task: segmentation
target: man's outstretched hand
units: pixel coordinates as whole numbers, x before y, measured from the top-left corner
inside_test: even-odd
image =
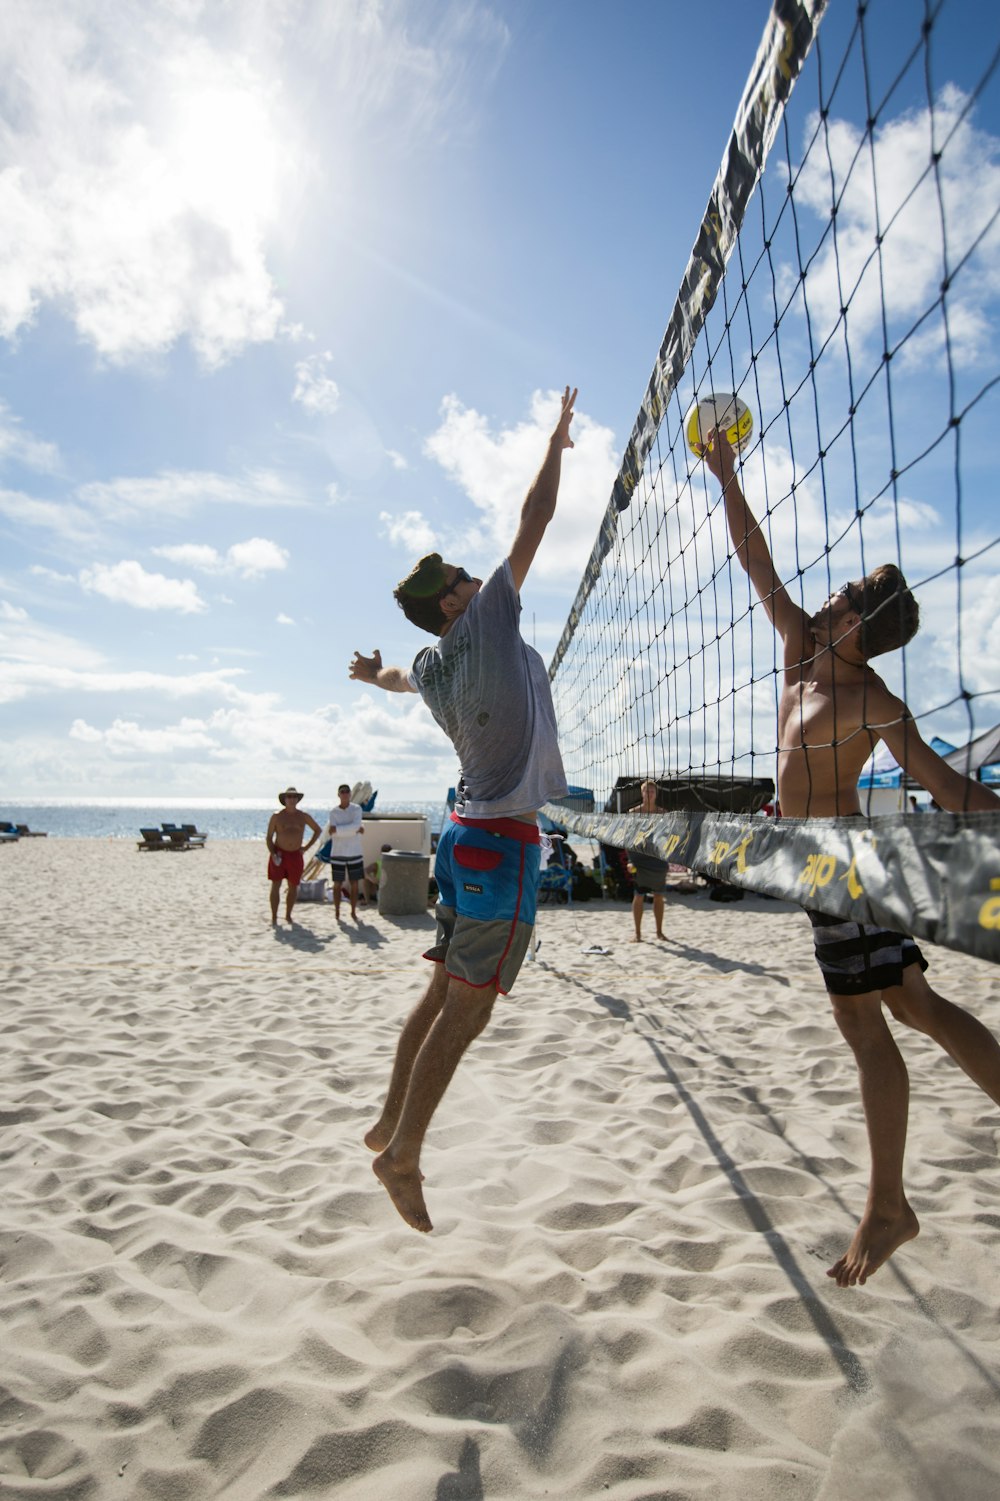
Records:
[[[563,448],[571,448],[575,446],[569,434],[570,424],[574,415],[574,405],[578,392],[576,387],[571,392],[568,384],[565,388],[561,412],[552,437],[558,440]]]
[[[349,678],[372,684],[377,684],[377,674],[383,667],[380,651],[375,649],[371,657],[364,657],[357,650],[349,667]]]
[[[720,483],[724,491],[735,474],[735,453],[724,432],[717,428],[713,428],[708,435],[708,443],[703,457],[707,467]]]

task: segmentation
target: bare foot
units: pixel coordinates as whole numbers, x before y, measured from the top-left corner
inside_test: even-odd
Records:
[[[865,1283],[889,1258],[899,1246],[919,1235],[919,1221],[905,1199],[899,1214],[890,1218],[866,1211],[847,1251],[827,1272],[828,1276],[836,1280],[838,1286],[847,1287]]]
[[[662,941],[666,941],[667,937],[662,931],[658,931],[656,934],[657,939]]]
[[[373,1170],[389,1194],[396,1209],[405,1222],[418,1231],[425,1233],[430,1231],[432,1227],[423,1197],[419,1171],[412,1169],[407,1171],[396,1169],[384,1154],[375,1158],[372,1164]]]
[[[639,943],[642,941],[640,936],[637,935],[629,940],[630,943]]]

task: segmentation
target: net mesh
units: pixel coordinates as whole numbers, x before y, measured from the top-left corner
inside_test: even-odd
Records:
[[[789,595],[809,615],[843,585],[888,562],[899,566],[921,608],[922,628],[908,645],[874,663],[888,687],[906,701],[922,736],[942,752],[970,742],[998,721],[1000,618],[993,449],[1000,419],[1000,365],[996,329],[1000,282],[1000,138],[988,127],[998,116],[1000,10],[946,0],[879,0],[829,8],[817,3],[776,4],[696,246],[603,527],[550,671],[569,782],[593,792],[598,809],[621,810],[637,803],[639,778],[656,777],[666,798],[678,786],[677,806],[753,810],[775,777],[783,653],[765,608],[733,553],[718,484],[686,444],[685,421],[698,400],[736,392],[753,412],[754,433],[738,461],[740,481]],[[871,791],[888,782],[902,806],[907,782],[883,749],[864,769],[859,787],[865,812],[881,811]],[[771,80],[788,85],[763,124],[752,117]],[[748,138],[758,149],[742,199],[732,188],[736,159],[747,176]]]

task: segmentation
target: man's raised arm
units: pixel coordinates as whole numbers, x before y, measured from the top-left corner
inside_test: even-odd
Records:
[[[561,475],[561,459],[563,450],[574,446],[569,434],[577,391],[566,386],[564,394],[561,413],[549,442],[544,461],[526,496],[522,509],[518,530],[508,557],[516,590],[520,590],[548,525],[555,511]]]
[[[371,657],[365,657],[356,651],[349,668],[349,677],[381,688],[390,692],[417,692],[410,680],[408,672],[403,668],[383,666],[380,652],[377,648]]]
[[[709,447],[704,455],[705,463],[722,487],[728,526],[737,558],[747,574],[777,632],[793,650],[811,656],[808,617],[791,599],[776,572],[761,528],[746,501],[736,476],[734,452],[724,433],[716,429],[709,436]]]
[[[932,750],[923,740],[904,702],[885,691],[884,695],[873,698],[870,704],[873,716],[889,722],[875,725],[883,741],[895,757],[899,765],[932,796],[941,808],[953,812],[1000,812],[1000,798],[986,786],[956,771]]]

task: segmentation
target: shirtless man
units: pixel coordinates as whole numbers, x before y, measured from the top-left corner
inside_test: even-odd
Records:
[[[747,505],[736,477],[734,454],[724,435],[714,432],[704,459],[723,489],[727,520],[736,554],[784,645],[784,677],[778,720],[778,792],[782,814],[792,817],[860,816],[858,777],[874,746],[882,739],[905,770],[929,791],[943,808],[957,812],[998,811],[1000,800],[985,787],[950,769],[923,741],[906,706],[869,667],[869,658],[904,645],[918,629],[918,607],[900,571],[890,564],[839,588],[811,618],[792,601],[775,571],[761,528]],[[883,1003],[896,1020],[931,1037],[996,1103],[1000,1103],[1000,1045],[979,1021],[932,990],[923,976],[927,966],[911,937],[810,911],[817,957],[838,1025],[856,1058],[871,1153],[871,1173],[866,1208],[848,1249],[827,1272],[842,1287],[865,1283],[900,1245],[918,1235],[919,1223],[905,1196],[902,1177],[909,1093],[908,1073],[882,1011]]]
[[[435,863],[437,942],[423,955],[435,964],[425,995],[403,1025],[382,1112],[364,1140],[377,1155],[372,1166],[403,1220],[422,1233],[433,1228],[423,1197],[420,1158],[425,1133],[464,1053],[489,1020],[497,995],[508,993],[523,960],[534,923],[540,868],[539,806],[567,793],[545,663],[520,635],[520,590],[556,508],[563,450],[573,446],[569,433],[576,395],[568,387],[540,469],[527,493],[510,553],[484,582],[433,553],[423,558],[393,593],[410,622],[434,636],[409,669],[383,666],[379,652],[352,660],[349,676],[391,692],[418,692],[455,747],[461,768],[455,812],[440,836]]]
[[[635,870],[632,910],[635,932],[634,942],[641,942],[641,926],[644,909],[645,893],[650,892],[653,897],[653,907],[656,937],[665,941],[663,929],[664,905],[664,893],[669,864],[657,857],[638,850],[630,850],[627,857]],[[647,780],[642,782],[640,790],[640,804],[632,811],[638,814],[654,814],[662,811],[657,802],[657,786],[655,781]]]
[[[311,816],[299,809],[298,804],[304,795],[292,787],[277,795],[282,810],[271,815],[265,840],[269,852],[268,877],[270,881],[270,901],[272,928],[277,926],[280,889],[282,879],[287,881],[285,918],[291,924],[293,910],[304,867],[304,855],[312,846],[321,833],[321,828]],[[307,825],[315,832],[303,847],[302,838]]]

